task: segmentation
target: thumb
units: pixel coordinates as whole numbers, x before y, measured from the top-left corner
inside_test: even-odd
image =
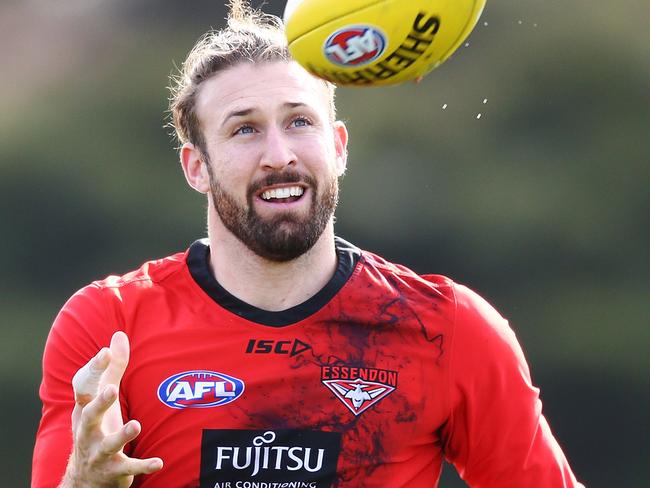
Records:
[[[97,396],[102,375],[108,366],[111,359],[111,352],[106,348],[102,348],[92,359],[76,372],[72,380],[72,384],[74,393],[75,400],[79,405],[84,406]]]

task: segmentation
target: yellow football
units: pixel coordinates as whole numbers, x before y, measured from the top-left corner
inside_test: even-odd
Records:
[[[444,62],[468,36],[478,20],[485,4],[485,0],[288,0],[284,14],[285,29],[290,51],[295,60],[315,75],[340,85],[355,85],[359,86],[396,84],[421,77]]]

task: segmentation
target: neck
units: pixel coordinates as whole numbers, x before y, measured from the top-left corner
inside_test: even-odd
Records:
[[[330,222],[317,242],[309,251],[295,259],[287,262],[270,261],[255,254],[231,233],[221,225],[217,217],[208,223],[210,247],[210,262],[213,274],[217,280],[228,292],[247,303],[258,308],[269,311],[281,311],[302,303],[314,295],[324,287],[336,271],[337,261],[334,240],[333,221]]]

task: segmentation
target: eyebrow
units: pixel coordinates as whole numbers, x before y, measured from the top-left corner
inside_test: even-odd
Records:
[[[232,118],[245,117],[251,115],[256,110],[252,108],[246,108],[244,109],[238,109],[228,112],[224,117],[221,123],[221,126],[225,125],[228,120]],[[293,109],[297,108],[308,107],[307,103],[299,102],[286,102],[281,106],[284,108]]]
[[[251,114],[254,110],[250,108],[249,109],[235,110],[232,111],[227,113],[224,117],[221,123],[221,126],[225,125],[227,121],[231,118],[240,117],[244,117]]]

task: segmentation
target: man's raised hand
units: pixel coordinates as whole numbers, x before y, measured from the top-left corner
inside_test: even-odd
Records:
[[[74,375],[73,382],[75,404],[72,415],[73,451],[63,480],[59,488],[93,487],[129,487],[132,483],[135,475],[152,473],[161,469],[163,464],[160,458],[139,459],[127,457],[123,452],[124,446],[138,436],[141,430],[139,422],[131,420],[124,424],[118,399],[119,386],[129,360],[129,343],[125,332],[118,331],[113,335],[109,348],[104,348]]]

